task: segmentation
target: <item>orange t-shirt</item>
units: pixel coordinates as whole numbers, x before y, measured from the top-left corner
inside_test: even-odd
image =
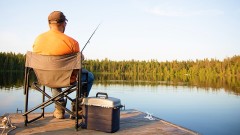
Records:
[[[46,32],[39,35],[36,39],[33,46],[33,52],[44,55],[63,55],[68,54],[75,53],[79,52],[79,43],[74,39],[66,35],[65,34],[55,30],[50,30]],[[71,81],[71,83],[76,81],[77,72],[75,71],[74,71],[71,77],[70,83]]]
[[[79,45],[77,41],[61,32],[54,30],[50,30],[38,36],[35,41],[33,47],[33,52],[44,55],[63,55],[68,54],[75,53],[79,52]]]

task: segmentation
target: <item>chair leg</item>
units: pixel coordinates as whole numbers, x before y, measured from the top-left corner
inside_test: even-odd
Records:
[[[46,102],[45,101],[45,96],[46,95],[42,94],[42,103]],[[46,107],[42,108],[42,116],[44,119],[45,108]],[[43,86],[43,93],[45,93],[45,86]]]
[[[25,80],[24,85],[25,102],[25,112],[29,111],[28,110],[28,105],[29,91],[29,75],[30,69],[26,67],[25,70],[24,82]],[[24,125],[27,126],[28,121],[28,117],[26,114],[24,120]]]
[[[70,97],[66,96],[69,94],[74,91],[72,90],[75,86],[76,88],[76,85],[72,85],[72,86],[67,88],[63,91],[57,95],[53,97],[49,96],[45,91],[45,87],[44,86],[42,90],[41,88],[37,86],[37,83],[34,83],[33,85],[36,89],[37,90],[42,93],[42,103],[39,105],[29,110],[28,109],[29,91],[30,88],[28,75],[26,75],[25,78],[26,82],[25,83],[24,91],[25,97],[25,113],[23,115],[25,118],[24,123],[26,127],[27,125],[27,124],[37,120],[42,117],[44,117],[44,112],[45,112],[44,108],[53,103],[54,103],[60,106],[64,109],[70,114],[74,116],[78,119],[78,117],[78,115],[76,115],[71,111],[65,107],[64,107],[55,99],[61,96],[67,97],[69,99]],[[28,120],[28,114],[29,114],[39,108],[40,108],[42,109],[42,114],[34,119]],[[48,99],[46,102],[45,99],[45,95]],[[79,97],[79,91],[77,90],[78,96],[76,97]],[[78,124],[77,125],[76,123],[76,129],[78,128]],[[79,122],[78,121],[77,119],[77,123]]]
[[[46,107],[51,104],[54,103],[55,103],[60,106],[62,106],[57,100],[56,102],[56,98],[57,98],[62,95],[63,95],[67,92],[69,92],[67,91],[75,86],[70,87],[57,95],[53,97],[49,96],[48,94],[43,92],[40,88],[35,85],[34,85],[36,89],[37,90],[43,94],[48,98],[49,98],[48,100],[32,109],[27,112],[26,112],[22,115],[25,116],[30,113],[41,107]],[[70,114],[71,114],[75,116],[75,114],[65,107],[61,107],[63,108]]]
[[[28,110],[28,99],[29,93],[29,89],[28,87],[25,91],[25,114]],[[25,115],[25,119],[24,120],[25,126],[27,126],[28,120],[28,115]]]
[[[81,78],[82,80],[82,66],[78,73],[78,79],[77,83],[78,82],[77,86],[76,97],[76,104],[75,109],[77,113],[75,114],[77,114],[79,110],[78,105],[79,107],[79,101],[78,99],[83,97],[87,97],[88,95],[87,90],[86,91],[85,93],[83,86],[84,88],[84,83],[83,85]],[[82,121],[79,125],[79,115],[76,115],[75,120],[75,128],[77,132],[78,130],[78,128],[83,126],[81,125],[83,124]],[[88,81],[88,73],[84,73],[86,74],[86,80],[83,82],[89,82]],[[86,83],[85,88],[87,89],[87,83]]]

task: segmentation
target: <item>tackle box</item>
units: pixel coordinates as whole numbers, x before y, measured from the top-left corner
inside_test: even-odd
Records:
[[[108,97],[107,93],[98,92],[96,95],[96,97],[93,97],[83,98],[83,109],[82,107],[83,113],[83,118],[82,116],[83,124],[84,128],[93,130],[97,130],[105,132],[109,132],[112,133],[118,131],[120,127],[120,108],[122,107],[120,99],[115,98],[111,97]]]

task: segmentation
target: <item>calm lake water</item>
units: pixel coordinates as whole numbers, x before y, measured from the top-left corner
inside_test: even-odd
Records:
[[[110,82],[100,83],[95,83],[89,96],[95,96],[97,92],[106,92],[109,96],[119,98],[126,107],[126,109],[135,109],[146,112],[165,120],[184,127],[205,135],[240,135],[240,98],[239,94],[230,91],[223,88],[214,89],[210,88],[201,88],[194,86],[181,86],[161,85],[163,84],[155,85],[134,85],[123,81],[120,83],[114,83]],[[12,86],[7,88],[2,86],[0,88],[0,114],[7,113],[15,113],[17,109],[24,110],[24,103],[23,86]],[[34,104],[41,102],[41,96],[38,91],[31,90],[30,94],[32,98],[28,101],[31,102],[30,107]],[[53,104],[45,109],[50,112],[54,109]],[[48,90],[50,95],[50,89],[46,89]],[[71,106],[69,102],[67,106]]]

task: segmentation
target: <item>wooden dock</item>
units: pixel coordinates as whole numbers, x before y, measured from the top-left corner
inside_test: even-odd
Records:
[[[140,135],[156,134],[167,135],[194,135],[198,134],[198,133],[177,125],[171,123],[158,118],[136,110],[130,109],[132,110],[127,110],[121,111],[120,122],[120,129],[116,132],[112,134],[121,135],[135,134]],[[102,132],[93,130],[82,129],[80,128],[77,132],[74,127],[75,123],[75,120],[69,119],[68,116],[64,119],[56,119],[52,117],[52,113],[45,113],[45,117],[38,120],[30,124],[26,128],[24,125],[24,117],[20,114],[11,114],[10,116],[12,124],[17,128],[10,128],[5,130],[4,132],[10,135],[14,134],[19,135],[28,135],[32,134],[37,135],[63,135],[67,134],[76,135],[80,134],[89,135],[99,135],[110,134]],[[38,116],[40,114],[30,114],[29,118]],[[3,129],[0,129],[1,133]]]

